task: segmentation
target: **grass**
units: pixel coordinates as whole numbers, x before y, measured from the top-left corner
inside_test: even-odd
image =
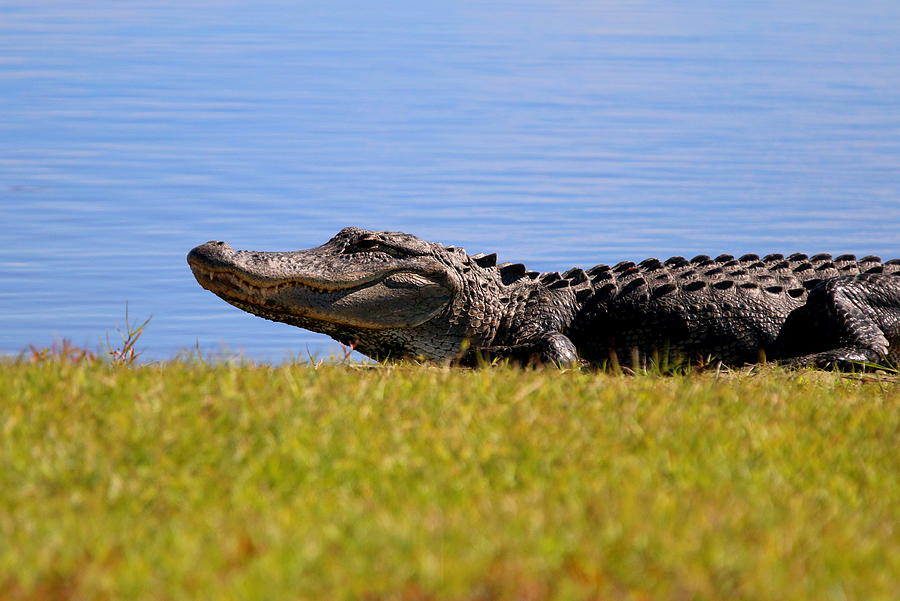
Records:
[[[895,600],[900,584],[900,388],[896,380],[809,371],[621,377],[583,371],[453,370],[435,368],[229,364],[186,360],[147,366],[114,364],[108,361],[26,357],[0,364],[0,599],[170,599],[561,600],[652,599]]]

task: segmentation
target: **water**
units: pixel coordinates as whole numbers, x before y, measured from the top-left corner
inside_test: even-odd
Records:
[[[545,270],[655,256],[757,252],[845,252],[900,257],[900,4],[893,2],[580,2],[216,2],[7,1],[0,5],[0,352],[13,353],[63,337],[93,347],[123,319],[126,301],[133,320],[154,316],[141,344],[147,359],[167,358],[186,348],[241,351],[253,358],[278,361],[294,354],[335,352],[336,346],[324,337],[243,314],[196,286],[183,258],[188,249],[209,239],[227,240],[239,249],[282,250],[316,246],[345,225],[406,231]]]

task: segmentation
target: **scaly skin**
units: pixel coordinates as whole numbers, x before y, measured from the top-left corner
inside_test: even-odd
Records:
[[[464,250],[425,241],[408,234],[345,228],[322,246],[294,252],[236,251],[223,242],[209,242],[192,250],[187,259],[199,283],[233,305],[265,318],[325,333],[375,359],[410,358],[467,364],[500,356],[527,363],[573,364],[579,361],[597,365],[615,361],[625,365],[665,355],[690,361],[718,360],[729,366],[755,362],[761,355],[790,364],[845,367],[859,362],[900,361],[900,260],[883,262],[877,257],[783,255],[758,255],[657,259],[542,274],[528,271],[520,264],[496,264],[496,255],[468,255]]]

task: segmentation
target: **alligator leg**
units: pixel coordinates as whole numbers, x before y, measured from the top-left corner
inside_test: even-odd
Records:
[[[558,332],[546,332],[519,344],[506,346],[485,347],[478,350],[480,359],[508,359],[524,365],[553,365],[559,367],[567,367],[579,362],[576,347],[569,338]],[[464,363],[473,363],[470,359]]]
[[[813,340],[824,350],[791,358],[786,362],[790,365],[813,365],[820,367],[854,368],[860,363],[876,363],[900,357],[900,278],[896,275],[874,274],[861,274],[853,276],[844,276],[825,280],[810,291],[806,305],[802,308],[805,333],[791,328],[789,319],[782,334],[800,340]]]

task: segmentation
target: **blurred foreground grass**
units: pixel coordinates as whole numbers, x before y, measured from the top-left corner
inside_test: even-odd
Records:
[[[862,381],[830,373],[769,371],[762,374],[616,377],[588,372],[526,371],[504,368],[471,371],[399,367],[216,365],[185,361],[129,368],[95,361],[0,362],[0,599],[396,599],[409,600],[680,599],[862,600],[897,599],[900,583],[900,388],[895,381]]]

